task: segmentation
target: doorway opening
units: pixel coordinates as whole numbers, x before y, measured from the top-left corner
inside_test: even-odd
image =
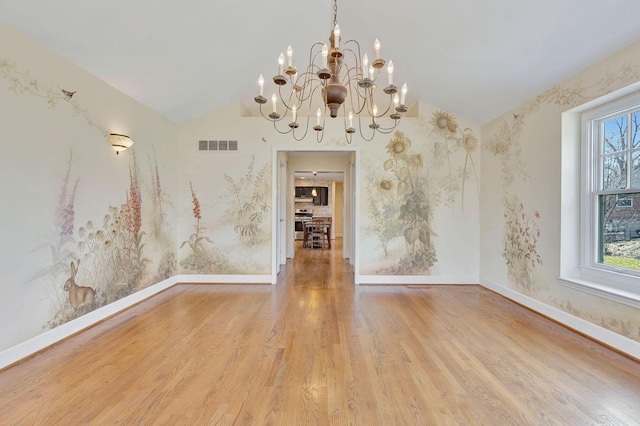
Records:
[[[274,148],[273,158],[274,170],[273,204],[276,208],[273,217],[273,240],[272,259],[274,284],[281,267],[290,259],[295,260],[297,250],[301,250],[303,246],[300,239],[296,245],[296,240],[304,237],[301,217],[306,220],[313,217],[331,219],[331,238],[342,238],[342,257],[355,267],[358,261],[357,238],[358,184],[357,175],[359,149],[348,147],[333,147],[327,150]]]

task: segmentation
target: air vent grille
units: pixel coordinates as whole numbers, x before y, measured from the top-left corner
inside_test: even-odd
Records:
[[[238,151],[238,140],[198,140],[198,151]]]

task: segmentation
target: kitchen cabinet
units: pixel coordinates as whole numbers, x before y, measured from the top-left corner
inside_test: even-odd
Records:
[[[316,189],[316,193],[317,195],[313,197],[313,204],[316,205],[328,205],[328,187],[313,187]]]
[[[300,202],[310,202],[314,205],[328,205],[328,187],[316,186],[295,186],[295,201]],[[315,191],[315,195],[313,195]]]
[[[309,186],[296,186],[295,189],[295,197],[298,198],[311,198],[312,196],[312,191],[313,187]]]

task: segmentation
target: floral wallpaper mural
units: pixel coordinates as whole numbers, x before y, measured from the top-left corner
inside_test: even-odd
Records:
[[[12,63],[5,59],[0,58],[0,76],[9,81],[9,90],[18,95],[27,94],[41,98],[54,110],[57,106],[62,103],[70,106],[74,115],[83,118],[87,124],[98,130],[105,137],[110,133],[97,123],[94,120],[86,109],[82,108],[74,98],[77,92],[58,87],[54,88],[50,85],[32,77],[28,70],[20,70],[16,63]]]
[[[175,275],[177,266],[172,242],[161,206],[168,201],[160,184],[160,177],[157,163],[154,158],[150,179],[152,183],[149,198],[152,203],[147,215],[143,216],[143,192],[137,159],[133,150],[129,172],[129,186],[125,192],[124,204],[107,206],[105,215],[97,221],[90,220],[78,227],[75,222],[76,193],[81,181],[80,177],[73,178],[73,151],[70,152],[65,176],[63,180],[53,218],[54,231],[38,249],[50,250],[52,264],[44,268],[35,275],[33,279],[46,277],[51,283],[51,296],[52,316],[44,328],[53,328],[150,285]],[[159,258],[152,262],[154,255],[146,246],[149,242],[160,249]],[[148,233],[143,226],[143,217],[149,217]]]
[[[190,182],[192,206],[191,214],[193,223],[192,227],[193,231],[180,246],[181,258],[180,265],[185,273],[204,274],[266,274],[270,272],[270,263],[259,264],[255,259],[269,259],[270,245],[271,196],[270,175],[271,167],[268,161],[256,171],[255,157],[252,157],[243,175],[238,178],[226,173],[222,174],[227,185],[222,193],[217,196],[219,200],[214,206],[203,206],[198,196],[195,182]],[[218,192],[220,188],[210,188],[209,193]]]
[[[469,178],[472,171],[476,185],[475,189],[479,197],[478,178],[472,155],[479,146],[479,141],[471,129],[467,128],[461,130],[455,117],[445,112],[437,111],[432,116],[430,123],[432,127],[431,133],[440,137],[435,141],[434,150],[433,165],[437,165],[439,161],[446,160],[446,173],[439,183],[446,193],[445,205],[452,206],[455,202],[455,198],[459,188],[461,187],[460,199],[462,212],[464,211],[464,199],[465,183]],[[456,170],[452,164],[453,158],[451,158],[461,150],[465,152],[464,167]]]
[[[513,196],[504,198],[506,224],[504,238],[504,248],[501,255],[505,259],[508,269],[509,280],[529,294],[534,290],[533,268],[542,264],[542,260],[536,249],[536,245],[540,236],[540,231],[535,221],[540,217],[539,211],[525,212],[524,207],[517,197]]]
[[[136,123],[136,117],[146,114],[147,110],[83,71],[48,56],[48,52],[5,45],[0,50],[25,61],[41,75],[0,56],[0,78],[1,102],[6,120],[3,127],[6,137],[19,143],[9,146],[3,143],[4,166],[16,179],[3,189],[3,197],[13,205],[11,210],[5,209],[6,217],[25,217],[23,227],[4,228],[5,249],[12,252],[12,268],[7,273],[20,278],[3,284],[5,318],[21,318],[3,330],[2,344],[9,346],[61,325],[177,274],[177,245],[171,228],[175,213],[161,171],[166,166],[156,154],[154,147],[143,140],[157,133],[151,122],[164,126],[164,121],[147,116],[145,123]],[[135,149],[116,159],[95,154],[107,151],[105,118],[138,129],[140,151],[148,156],[142,161]],[[123,118],[113,113],[121,103],[127,103],[127,117]],[[94,105],[91,111],[81,104]],[[44,67],[42,57],[49,58]],[[73,87],[72,81],[78,81],[78,87]],[[151,152],[143,150],[146,144]]]
[[[200,203],[190,181],[191,198],[193,207],[192,212],[194,221],[192,234],[190,234],[189,238],[181,243],[180,249],[188,248],[188,254],[181,260],[180,264],[185,271],[193,273],[208,274],[224,273],[230,269],[228,263],[217,248],[213,247],[213,241],[203,233],[207,229],[201,224],[202,216]]]
[[[270,199],[271,195],[269,181],[270,164],[266,163],[254,176],[255,156],[252,156],[246,174],[237,182],[230,176],[225,173],[224,177],[229,185],[228,193],[223,197],[229,202],[226,214],[228,224],[233,225],[234,232],[246,245],[251,246],[264,242],[267,234],[265,224],[266,215],[270,210]]]
[[[428,195],[429,191],[426,180],[426,174],[423,170],[424,160],[422,154],[411,152],[411,141],[403,133],[398,131],[389,142],[386,148],[390,158],[386,160],[383,167],[388,177],[383,178],[379,183],[379,187],[384,191],[390,191],[395,196],[387,198],[392,204],[383,205],[383,210],[388,210],[394,204],[394,214],[392,220],[397,221],[397,226],[390,227],[402,232],[401,236],[404,240],[406,251],[396,267],[390,269],[388,273],[427,273],[437,260],[433,239],[435,235],[431,227],[433,216],[432,206]],[[371,207],[374,212],[376,207]]]
[[[640,340],[640,325],[637,320],[631,321],[627,318],[623,318],[620,313],[606,313],[621,311],[620,306],[612,302],[600,300],[600,308],[589,308],[589,297],[583,295],[570,299],[557,293],[550,293],[551,285],[536,270],[543,267],[544,254],[539,253],[538,245],[545,237],[545,233],[539,224],[545,213],[532,204],[523,188],[535,182],[533,165],[526,162],[523,153],[526,143],[535,141],[525,135],[532,129],[526,127],[534,115],[548,110],[553,111],[559,117],[562,112],[602,96],[631,82],[640,80],[640,66],[626,64],[616,69],[607,71],[597,80],[590,84],[578,81],[568,85],[558,85],[543,93],[508,117],[501,123],[495,135],[489,138],[485,146],[489,153],[499,160],[500,168],[500,183],[504,222],[501,255],[507,265],[507,279],[509,286],[538,299],[543,300],[565,311],[615,332],[636,340]]]
[[[385,147],[386,157],[380,166],[366,165],[366,174],[370,185],[367,189],[367,204],[372,222],[368,230],[375,234],[384,258],[394,259],[384,261],[385,266],[377,268],[373,273],[392,275],[429,275],[438,261],[436,242],[438,236],[434,230],[434,211],[441,206],[455,209],[457,198],[460,194],[460,214],[464,211],[464,195],[466,181],[472,178],[476,183],[473,190],[478,191],[476,167],[473,155],[479,144],[478,139],[470,128],[459,128],[456,117],[441,111],[435,111],[429,123],[427,146],[416,146],[404,132],[396,131]],[[402,244],[397,244],[397,240],[402,240]]]

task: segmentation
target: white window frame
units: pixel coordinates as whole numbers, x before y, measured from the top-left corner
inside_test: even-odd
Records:
[[[599,232],[598,213],[598,194],[626,194],[640,191],[628,189],[603,191],[599,189],[599,184],[602,180],[601,160],[599,154],[598,123],[603,119],[617,116],[625,112],[634,111],[640,108],[640,90],[634,93],[616,98],[607,97],[605,101],[590,104],[591,110],[582,110],[577,124],[581,128],[577,133],[579,140],[579,154],[573,163],[563,161],[563,167],[577,167],[580,185],[580,208],[576,215],[579,223],[578,241],[572,242],[563,237],[562,246],[580,248],[573,267],[567,262],[572,256],[563,254],[559,282],[563,285],[638,308],[640,308],[640,271],[636,271],[604,264],[598,262],[598,236]],[[571,173],[567,171],[562,174],[567,176]],[[571,231],[566,235],[573,235]]]

